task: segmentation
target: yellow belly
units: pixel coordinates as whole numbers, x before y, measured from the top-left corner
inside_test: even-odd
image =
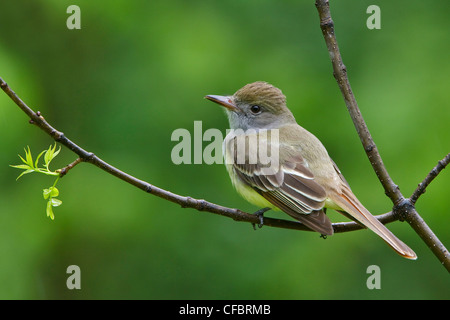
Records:
[[[339,211],[343,211],[343,209],[335,203],[329,198],[328,197],[325,201],[324,207],[327,208]]]
[[[255,205],[261,208],[265,208],[268,207],[272,209],[280,210],[268,201],[258,193],[251,187],[240,180],[238,176],[233,172],[233,166],[229,164],[226,164],[226,167],[233,185],[239,194],[250,203]]]

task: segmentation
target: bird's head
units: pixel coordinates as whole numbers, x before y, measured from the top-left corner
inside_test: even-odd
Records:
[[[275,129],[289,123],[295,123],[295,119],[290,111],[286,106],[286,98],[281,90],[266,82],[258,81],[244,86],[231,96],[227,96],[209,95],[204,97],[225,107],[229,118],[231,129]]]

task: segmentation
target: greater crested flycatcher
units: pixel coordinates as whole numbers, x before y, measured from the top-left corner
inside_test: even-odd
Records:
[[[227,112],[231,129],[224,141],[224,153],[227,170],[236,189],[246,200],[258,206],[281,210],[313,230],[325,235],[333,235],[333,228],[330,220],[324,212],[324,208],[331,208],[372,230],[402,256],[409,259],[417,259],[416,254],[381,223],[365,208],[353,193],[345,179],[319,139],[298,124],[293,115],[286,105],[286,99],[281,90],[265,82],[255,82],[246,85],[231,96],[208,95],[205,98],[224,106]],[[269,154],[270,161],[262,161],[261,147]]]

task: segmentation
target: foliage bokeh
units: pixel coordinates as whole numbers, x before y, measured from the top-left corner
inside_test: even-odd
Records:
[[[34,110],[40,110],[47,120],[79,145],[132,175],[173,192],[248,211],[258,210],[235,194],[223,165],[174,165],[171,160],[171,133],[179,127],[193,131],[194,120],[203,120],[203,129],[220,128],[225,133],[228,123],[221,109],[202,98],[207,94],[230,94],[248,82],[265,80],[283,89],[297,121],[321,139],[362,202],[374,213],[384,213],[392,208],[364,153],[334,79],[313,1],[208,1],[154,0],[97,2],[82,0],[74,2],[55,0],[25,1],[3,2],[0,14],[0,75]],[[63,205],[54,209],[55,221],[46,218],[42,189],[53,183],[50,178],[28,175],[15,182],[18,172],[7,165],[19,163],[17,155],[28,144],[36,154],[53,143],[49,137],[28,123],[28,119],[4,94],[0,92],[0,254],[0,299],[344,299],[450,299],[448,274],[407,223],[395,222],[388,227],[418,253],[419,259],[414,262],[401,258],[369,231],[339,234],[322,241],[317,234],[269,228],[253,231],[251,225],[178,206],[144,193],[89,165],[81,164],[57,183]],[[449,61],[450,29],[447,20],[450,4],[441,0],[437,6],[421,1],[344,1],[330,3],[337,36],[355,95],[390,174],[407,197],[432,167],[450,151]],[[450,245],[447,199],[450,186],[449,172],[443,171],[418,202],[418,211],[446,246]],[[66,268],[73,263],[81,267],[82,290],[68,290]],[[67,7],[73,3],[81,8],[81,31],[66,28]],[[366,8],[372,4],[381,6],[381,30],[368,30]],[[368,290],[366,268],[371,265],[380,265],[382,290]],[[74,154],[63,148],[54,165],[61,167],[75,160]],[[333,221],[345,220],[342,216],[331,213]]]

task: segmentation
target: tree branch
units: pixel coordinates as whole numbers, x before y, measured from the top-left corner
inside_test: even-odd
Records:
[[[63,168],[56,171],[57,172],[59,173],[60,177],[66,176],[65,175],[69,172],[68,171],[74,167],[78,164],[82,162],[84,160],[81,158],[77,158],[77,159],[68,165],[64,167]]]
[[[420,237],[439,260],[446,269],[450,272],[450,253],[439,239],[418,213],[416,209],[409,199],[407,199],[396,208],[393,210],[405,210],[406,220],[413,229]]]
[[[53,127],[48,123],[39,111],[35,112],[23,102],[1,77],[0,79],[0,86],[5,93],[29,116],[30,122],[40,128],[55,140],[63,145],[79,156],[79,158],[67,166],[61,169],[61,176],[65,175],[69,169],[81,162],[86,162],[94,165],[112,175],[146,192],[179,205],[184,208],[192,208],[200,211],[204,211],[224,216],[240,222],[256,223],[260,222],[259,217],[243,211],[218,205],[207,201],[179,195],[153,185],[128,174],[120,170],[109,164],[94,154],[85,150],[66,137],[64,134]],[[264,217],[264,226],[306,231],[312,231],[299,222],[295,221],[286,220]],[[354,222],[343,222],[333,224],[334,232],[339,233],[363,229],[363,227]],[[378,216],[383,223],[395,221],[392,214],[388,213],[383,215]]]
[[[325,39],[332,63],[335,77],[339,85],[349,112],[371,164],[384,188],[387,196],[394,202],[394,211],[376,216],[383,224],[395,221],[402,217],[406,220],[430,247],[443,264],[450,270],[450,260],[448,251],[431,231],[415,210],[414,203],[433,179],[449,162],[448,156],[439,164],[439,168],[430,173],[434,177],[427,177],[410,199],[405,199],[396,185],[390,177],[383,163],[380,155],[361,114],[350,86],[345,67],[342,60],[334,31],[334,24],[329,9],[329,4],[327,0],[317,0],[316,5],[320,18],[320,25]],[[207,201],[179,195],[158,187],[134,177],[112,166],[94,154],[83,149],[49,124],[39,112],[35,112],[24,103],[2,78],[0,78],[0,88],[28,115],[31,123],[37,126],[57,141],[78,155],[78,159],[61,170],[61,176],[80,162],[88,162],[116,177],[146,192],[180,205],[184,208],[191,208],[224,216],[238,221],[256,224],[260,222],[259,217],[241,210],[224,207]],[[311,231],[300,222],[269,218],[264,217],[264,226],[289,229]],[[335,233],[347,232],[362,229],[360,225],[354,222],[333,223],[333,228]]]
[[[411,202],[414,204],[420,196],[424,193],[425,193],[426,189],[428,186],[447,165],[449,164],[450,160],[450,152],[444,159],[440,160],[437,165],[433,168],[427,176],[418,186],[410,198]]]
[[[375,143],[362,116],[350,85],[347,74],[347,71],[342,59],[334,30],[334,23],[331,16],[328,0],[316,0],[316,7],[319,13],[320,21],[320,25],[329,53],[333,68],[333,74],[338,83],[340,89],[344,98],[346,105],[367,155],[374,170],[385,190],[386,195],[392,200],[394,204],[404,199],[397,185],[393,182],[384,165]]]
[[[393,211],[387,214],[386,220],[395,220],[399,218],[407,221],[428,246],[449,272],[450,270],[450,256],[449,252],[436,236],[417,212],[414,205],[419,196],[423,193],[428,185],[441,170],[450,162],[449,155],[441,161],[439,163],[418,187],[410,199],[405,199],[398,187],[393,181],[387,171],[384,165],[375,143],[362,116],[348,80],[347,71],[342,59],[336,38],[334,28],[334,23],[331,16],[328,0],[316,0],[315,4],[319,14],[320,21],[320,25],[332,63],[334,76],[338,84],[358,134],[371,164],[378,178],[385,190],[386,195],[390,198],[394,205]]]

